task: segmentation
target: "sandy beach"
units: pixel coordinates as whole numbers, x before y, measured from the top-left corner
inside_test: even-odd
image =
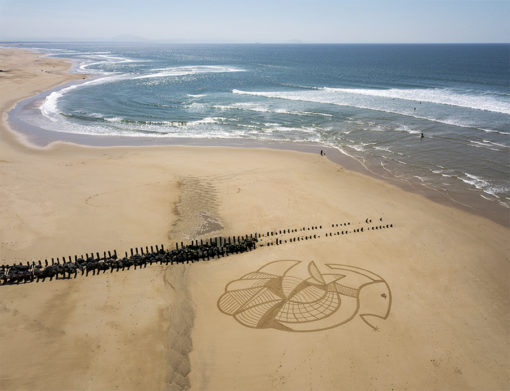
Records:
[[[346,169],[317,154],[290,151],[217,147],[88,147],[59,142],[44,148],[32,148],[6,126],[7,111],[18,101],[65,82],[80,79],[84,76],[68,73],[71,63],[17,49],[0,48],[0,251],[0,262],[5,264],[116,249],[119,253],[137,246],[161,244],[171,248],[175,242],[318,226],[314,240],[289,241],[296,236],[312,235],[307,231],[280,236],[288,242],[216,260],[185,265],[153,265],[147,268],[72,279],[0,287],[0,390],[331,390],[501,390],[510,389],[510,258],[509,229],[488,219],[446,206],[376,179]],[[284,273],[293,273],[294,289],[305,280],[309,290],[325,291],[343,312],[341,321],[327,323],[302,309],[303,320],[286,318],[280,313],[240,313],[228,300],[244,304],[229,291],[249,292],[259,280]],[[344,229],[350,234],[331,235]],[[392,228],[371,230],[384,224]],[[252,274],[253,283],[242,277]],[[364,233],[351,233],[361,226]]]

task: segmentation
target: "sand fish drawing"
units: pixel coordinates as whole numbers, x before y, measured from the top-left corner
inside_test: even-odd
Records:
[[[358,267],[336,264],[326,264],[321,271],[314,261],[306,262],[294,260],[280,260],[268,263],[257,270],[227,284],[217,304],[221,312],[234,317],[236,321],[247,327],[261,329],[272,328],[285,331],[308,332],[328,329],[342,325],[359,316],[366,324],[375,330],[379,329],[372,322],[375,318],[386,319],[390,312],[392,299],[390,287],[383,278],[367,270]]]

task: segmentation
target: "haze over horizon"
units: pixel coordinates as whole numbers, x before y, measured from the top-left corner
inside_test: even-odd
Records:
[[[35,0],[0,0],[0,41],[155,41],[175,43],[483,43],[510,43],[510,2],[498,0],[391,0],[383,2],[375,0],[345,1],[318,0],[314,1],[278,1],[260,0],[256,2],[243,3],[230,0],[220,0],[213,3],[202,0],[191,3],[157,0],[146,0],[143,5],[133,0],[104,2],[96,0],[77,3],[60,0],[50,0],[43,2]]]

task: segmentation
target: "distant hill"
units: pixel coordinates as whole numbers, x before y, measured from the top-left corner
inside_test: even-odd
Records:
[[[134,35],[125,34],[121,34],[113,37],[109,39],[109,41],[116,42],[144,42],[149,40],[146,38]]]

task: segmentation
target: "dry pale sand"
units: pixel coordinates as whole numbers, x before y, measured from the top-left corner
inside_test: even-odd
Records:
[[[20,99],[75,77],[66,73],[70,64],[13,49],[1,49],[0,106],[3,117],[0,133],[0,261],[4,263],[163,243],[170,246],[174,241],[322,225],[321,238],[268,247],[214,261],[178,266],[152,266],[145,269],[16,286],[0,286],[0,390],[185,390],[504,390],[510,388],[510,305],[509,230],[486,219],[444,206],[374,179],[348,171],[318,155],[286,151],[188,147],[99,148],[57,144],[43,150],[26,147],[5,125],[6,111]],[[218,309],[218,299],[224,294],[226,284],[277,260],[315,261],[323,274],[327,264],[345,264],[368,270],[383,278],[392,293],[384,297],[383,313],[374,298],[358,292],[366,313],[385,315],[371,320],[375,330],[364,323],[360,310],[353,309],[350,322],[318,332],[294,332],[273,328],[250,328]],[[332,223],[361,223],[368,217],[393,224],[393,228],[354,234],[325,237]],[[354,297],[341,295],[344,313]],[[296,323],[297,327],[314,328],[313,323]]]

